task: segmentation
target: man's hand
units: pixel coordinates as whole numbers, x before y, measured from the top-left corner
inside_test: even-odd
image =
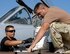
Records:
[[[29,52],[31,52],[33,48],[34,48],[36,44],[33,43],[35,41],[33,40],[32,45],[26,50]]]
[[[28,48],[27,51],[30,52],[33,50],[30,48]]]

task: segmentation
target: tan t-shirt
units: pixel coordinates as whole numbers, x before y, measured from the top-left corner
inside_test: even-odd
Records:
[[[56,7],[50,7],[48,10],[47,14],[44,16],[44,19],[43,24],[45,22],[49,23],[56,22],[56,21],[65,23],[70,24],[70,15],[66,12],[65,11],[60,9]]]

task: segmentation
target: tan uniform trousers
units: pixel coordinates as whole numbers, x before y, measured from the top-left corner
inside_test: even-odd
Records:
[[[58,49],[63,48],[67,50],[70,50],[70,24],[67,24],[55,22],[51,24],[50,27],[51,37],[54,47]]]

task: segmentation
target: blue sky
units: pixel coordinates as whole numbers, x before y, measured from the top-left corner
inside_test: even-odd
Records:
[[[18,3],[17,5],[16,0],[1,0],[0,3],[0,18],[2,16],[11,9],[16,6],[18,6]],[[57,6],[61,8],[70,13],[70,0],[46,0],[44,1],[48,1],[49,5],[52,5]],[[23,0],[32,8],[34,8],[34,5],[40,0]]]
[[[70,0],[54,0],[53,3],[54,5],[59,7],[70,13]]]

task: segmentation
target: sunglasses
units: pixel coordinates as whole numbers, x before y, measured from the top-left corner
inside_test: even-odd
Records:
[[[6,32],[15,32],[15,30],[6,30]]]

